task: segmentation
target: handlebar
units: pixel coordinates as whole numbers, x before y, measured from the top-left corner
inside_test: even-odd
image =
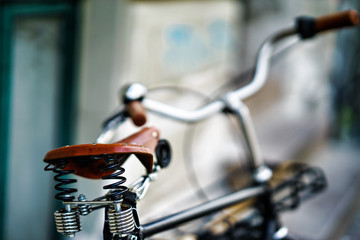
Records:
[[[256,60],[255,69],[252,80],[246,85],[236,90],[226,93],[221,97],[195,110],[190,111],[174,107],[145,97],[146,90],[144,86],[137,84],[134,84],[138,86],[129,85],[125,91],[124,97],[124,101],[127,106],[127,113],[136,125],[140,126],[146,122],[146,116],[145,109],[151,112],[173,119],[184,122],[198,122],[226,109],[229,103],[235,103],[245,99],[253,95],[261,89],[265,83],[268,74],[271,58],[276,44],[286,38],[297,35],[302,39],[310,38],[325,31],[347,27],[354,26],[359,23],[359,15],[357,11],[353,10],[348,10],[315,18],[303,16],[297,18],[295,26],[282,30],[276,33],[269,38],[262,44]],[[140,89],[135,95],[135,89]],[[130,92],[129,97],[127,97],[127,92]],[[139,106],[141,101],[142,107]],[[133,96],[137,96],[135,99]]]
[[[296,35],[296,28],[288,28],[275,34],[264,42],[258,54],[253,79],[249,84],[237,90],[229,92],[218,99],[211,102],[196,110],[186,110],[177,108],[148,98],[142,97],[142,104],[146,110],[176,120],[189,123],[198,122],[224,110],[229,102],[234,102],[245,99],[253,95],[262,88],[266,81],[266,75],[267,77],[271,57],[276,43],[290,36]],[[129,116],[135,121],[133,114]]]
[[[333,30],[358,25],[359,21],[359,13],[355,10],[348,10],[346,11],[337,12],[335,13],[326,15],[315,18],[306,16],[301,16],[296,19],[296,27],[297,31],[302,39],[310,38],[314,36],[318,33],[321,33],[328,30]]]
[[[316,18],[316,29],[318,33],[321,32],[328,30],[341,28],[354,26],[359,24],[359,15],[357,11],[355,10],[348,10],[346,11],[338,12],[336,13],[323,16]]]

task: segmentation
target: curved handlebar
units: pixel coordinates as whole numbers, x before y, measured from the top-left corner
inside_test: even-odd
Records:
[[[221,100],[216,100],[207,104],[199,109],[193,110],[186,110],[174,107],[170,105],[166,104],[150,99],[145,98],[143,101],[143,105],[146,109],[150,111],[166,117],[174,119],[179,121],[191,123],[200,121],[210,116],[223,110],[226,106],[225,102]]]
[[[152,112],[180,121],[187,122],[197,122],[207,118],[225,109],[228,104],[245,99],[253,95],[261,89],[265,83],[268,73],[270,64],[270,60],[274,50],[275,45],[280,41],[291,36],[300,35],[301,38],[308,38],[313,36],[317,33],[323,32],[327,30],[357,25],[359,22],[359,14],[354,10],[349,10],[316,18],[302,17],[297,18],[296,25],[278,32],[266,40],[262,45],[258,53],[252,81],[248,84],[239,89],[227,93],[220,98],[205,105],[198,109],[189,111],[181,109],[153,100],[138,95],[137,98],[141,101],[143,108],[140,105],[138,101],[132,102],[125,102],[127,105],[127,112],[132,118],[134,122],[138,127],[146,122],[145,109]],[[143,88],[139,87],[141,93],[147,92]]]
[[[275,44],[283,39],[296,34],[297,33],[295,28],[290,28],[279,32],[270,37],[267,41],[265,41],[260,50],[257,57],[256,67],[253,79],[249,84],[239,89],[226,94],[219,99],[213,101],[196,110],[183,110],[145,97],[142,102],[145,109],[158,114],[164,116],[180,121],[187,122],[197,122],[205,119],[225,109],[229,101],[237,101],[245,99],[253,95],[262,88],[266,80],[271,58]]]

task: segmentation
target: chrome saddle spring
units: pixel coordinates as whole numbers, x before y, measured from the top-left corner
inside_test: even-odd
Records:
[[[115,155],[108,155],[104,157],[105,165],[105,166],[101,168],[101,171],[106,171],[115,170],[115,172],[111,174],[102,177],[103,180],[119,180],[111,184],[109,184],[103,187],[103,189],[107,190],[111,190],[108,195],[111,201],[112,200],[117,200],[121,199],[124,192],[128,191],[127,187],[123,185],[126,181],[127,180],[124,176],[120,176],[126,172],[124,168],[119,165],[121,165],[120,160],[122,158]]]
[[[110,232],[114,234],[121,234],[122,236],[127,235],[134,231],[135,227],[134,214],[133,215],[134,208],[126,205],[121,205],[121,209],[110,208],[108,214]]]
[[[69,210],[65,208],[64,208],[54,212],[55,221],[57,230],[58,232],[63,234],[69,237],[74,237],[75,233],[81,231],[81,226],[79,212],[75,209],[71,209]]]
[[[68,162],[63,160],[60,160],[55,163],[49,164],[43,169],[46,171],[52,171],[58,175],[54,175],[54,180],[60,183],[55,185],[55,189],[59,191],[55,196],[56,199],[64,201],[73,201],[75,197],[70,195],[71,194],[77,192],[77,189],[64,187],[64,185],[72,184],[78,181],[75,179],[67,179],[62,177],[75,172],[74,170],[63,170],[66,166]],[[74,208],[71,208],[69,204],[65,204],[65,208],[55,211],[54,215],[57,231],[69,237],[74,237],[75,233],[81,231],[80,215],[78,209]]]

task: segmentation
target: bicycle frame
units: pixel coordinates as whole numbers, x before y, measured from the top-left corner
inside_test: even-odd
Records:
[[[249,109],[242,101],[258,92],[264,86],[269,70],[271,57],[277,44],[285,39],[299,34],[301,38],[309,38],[319,32],[329,29],[354,25],[358,23],[358,14],[354,10],[316,19],[308,18],[301,18],[297,26],[282,30],[273,35],[263,43],[257,56],[254,74],[250,83],[238,89],[229,92],[196,110],[188,111],[174,107],[146,97],[146,88],[142,85],[137,83],[128,85],[123,91],[122,98],[126,107],[105,121],[104,129],[93,145],[64,147],[47,154],[48,158],[43,160],[50,164],[44,169],[60,173],[56,177],[75,172],[66,167],[66,158],[79,158],[76,167],[83,167],[81,157],[85,156],[93,160],[91,167],[100,168],[99,159],[107,161],[108,166],[96,173],[103,179],[114,179],[123,180],[119,175],[125,170],[119,166],[126,160],[118,158],[117,153],[123,153],[127,156],[131,153],[138,154],[144,158],[140,161],[147,166],[147,174],[124,190],[121,186],[116,185],[117,190],[110,192],[111,197],[103,196],[89,202],[83,197],[79,196],[79,201],[73,201],[74,197],[67,195],[78,190],[58,187],[75,181],[62,179],[55,189],[64,191],[57,194],[57,198],[63,200],[65,208],[54,213],[59,219],[71,217],[77,223],[71,223],[69,231],[64,233],[70,237],[81,228],[78,220],[80,211],[82,216],[89,214],[88,205],[97,205],[92,210],[98,209],[104,206],[108,210],[113,207],[112,212],[106,212],[105,216],[110,215],[125,219],[127,223],[134,218],[135,226],[129,227],[129,232],[136,231],[136,233],[116,233],[114,239],[124,239],[139,240],[175,227],[179,225],[208,215],[251,198],[261,197],[263,224],[262,239],[287,239],[287,232],[285,228],[280,228],[277,217],[277,211],[272,199],[273,190],[269,187],[269,181],[272,176],[272,171],[264,161]],[[144,121],[142,108],[159,115],[175,120],[188,123],[199,122],[221,112],[229,113],[236,117],[244,137],[249,155],[249,160],[253,179],[253,186],[198,205],[183,211],[140,225],[138,219],[133,216],[134,211],[137,218],[136,201],[144,196],[151,182],[162,168],[161,164],[153,164],[150,150],[140,145],[130,145],[126,142],[117,142],[121,147],[115,144],[102,144],[110,142],[118,126],[130,116],[136,125],[142,125]],[[326,184],[321,173],[312,171],[316,184],[312,184],[310,193],[322,190]],[[152,147],[160,142],[157,131],[153,129],[145,129],[147,142],[151,142]],[[289,183],[296,185],[295,191],[305,190],[306,183],[298,187],[297,182],[294,180]],[[114,174],[104,176],[101,172],[115,170]],[[297,191],[295,203],[289,207],[297,207],[299,194]],[[287,184],[280,184],[276,190],[283,190]],[[107,185],[105,189],[113,189],[114,185]],[[136,119],[133,117],[136,112],[140,113]],[[280,207],[288,207],[283,202]],[[302,174],[295,176],[300,179]],[[78,209],[71,207],[76,204]],[[52,159],[49,155],[58,157]],[[107,236],[106,240],[114,238]],[[138,137],[133,134],[130,138]],[[121,207],[126,207],[123,212]],[[92,154],[96,149],[96,155]],[[82,155],[85,151],[88,155]],[[113,150],[113,154],[108,152]]]
[[[196,219],[218,211],[251,198],[262,196],[270,193],[267,184],[272,175],[272,170],[265,164],[256,134],[253,122],[248,107],[241,101],[257,93],[265,84],[269,69],[271,57],[277,43],[289,37],[296,35],[297,33],[295,28],[287,28],[275,34],[263,43],[257,57],[255,72],[251,82],[247,85],[236,90],[228,92],[218,99],[209,103],[198,109],[193,111],[189,111],[181,109],[145,97],[146,89],[143,85],[137,83],[127,86],[124,92],[123,99],[142,99],[142,103],[145,109],[153,113],[178,121],[189,123],[200,122],[220,112],[226,111],[234,115],[238,121],[246,143],[247,149],[249,153],[249,161],[255,186],[203,203],[191,208],[153,221],[140,226],[140,230],[145,238],[155,234],[168,230],[179,225]],[[106,121],[104,130],[97,140],[96,143],[105,143],[112,138],[119,124],[126,119],[122,111]],[[267,215],[273,215],[273,209],[269,209]],[[272,201],[268,195],[266,201]]]

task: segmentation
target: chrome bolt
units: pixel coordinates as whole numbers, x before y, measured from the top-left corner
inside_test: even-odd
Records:
[[[262,165],[257,168],[254,173],[254,179],[259,183],[264,183],[270,180],[272,176],[272,170],[268,167],[264,165]]]
[[[78,196],[78,201],[86,201],[87,199],[85,195],[81,194]]]
[[[114,207],[116,212],[121,212],[122,210],[121,205],[121,201],[118,201],[114,202]]]

